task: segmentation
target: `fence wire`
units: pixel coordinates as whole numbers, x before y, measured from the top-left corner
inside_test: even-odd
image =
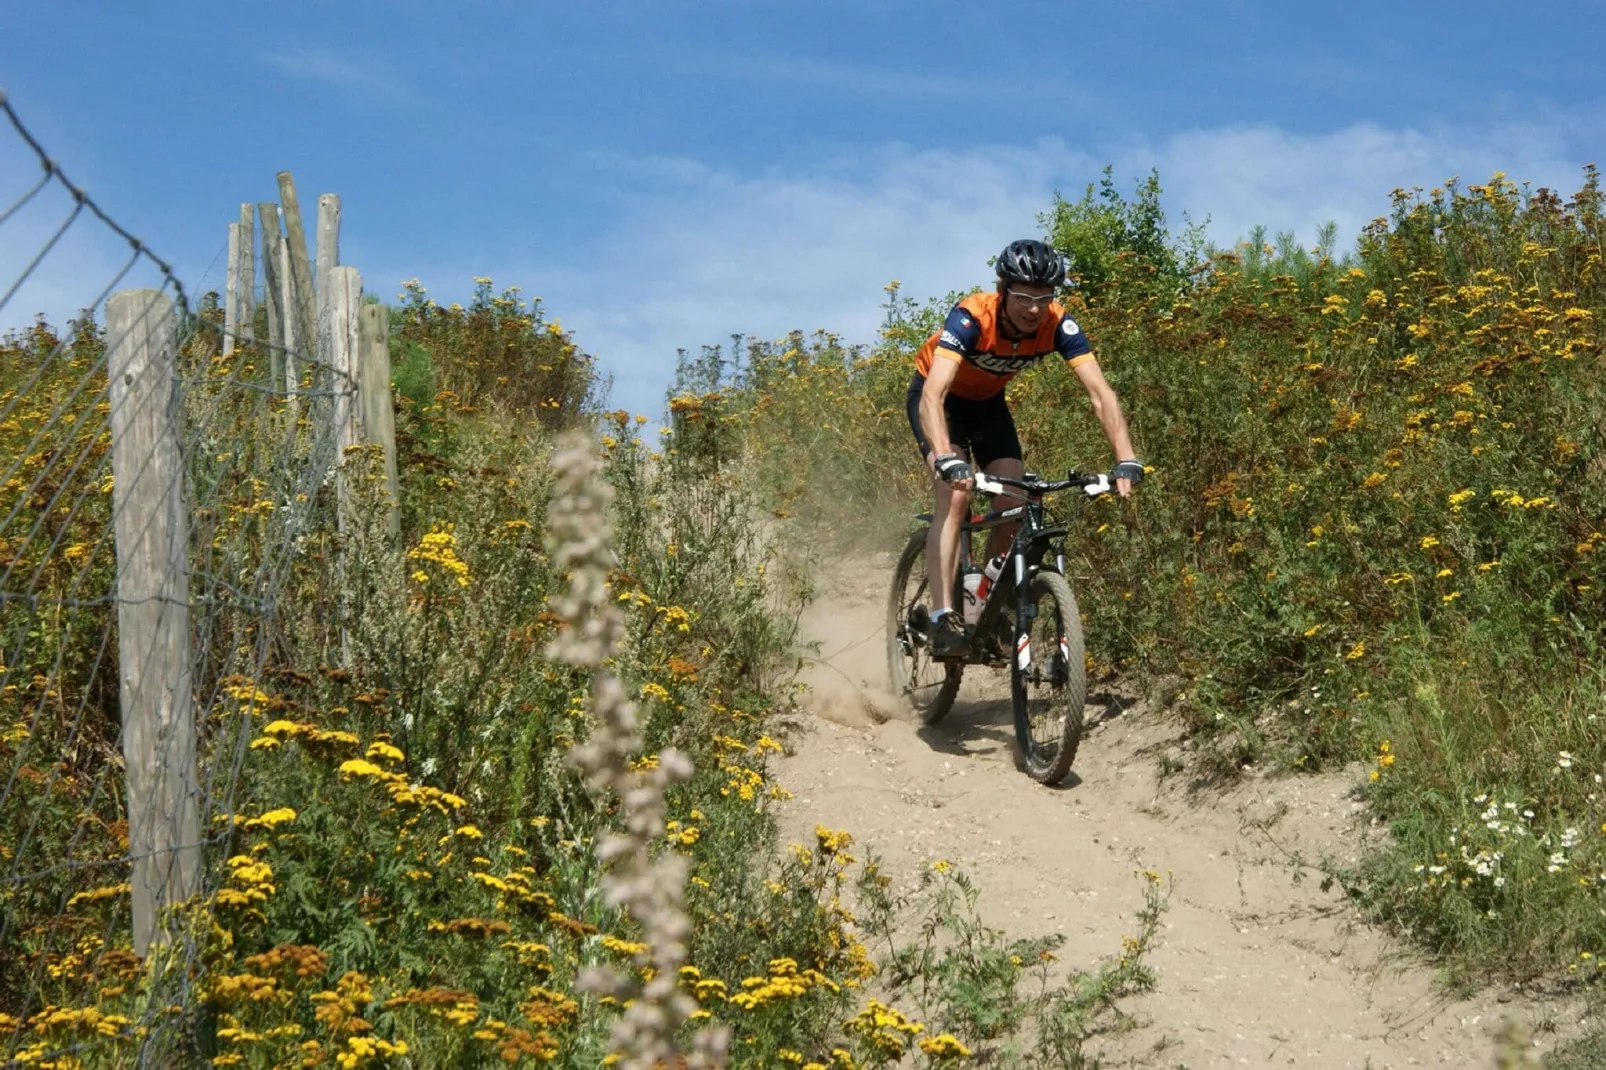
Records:
[[[212,937],[207,911],[226,879],[241,764],[263,696],[256,685],[272,671],[286,599],[312,597],[297,579],[317,538],[334,526],[330,478],[338,446],[327,412],[353,385],[308,347],[270,346],[261,300],[227,347],[216,294],[193,303],[171,267],[70,181],[0,93],[0,158],[34,158],[40,171],[0,193],[0,322],[0,409],[0,1059],[3,1066],[176,1065],[206,1055],[186,1048],[204,1004],[203,944]],[[189,853],[200,861],[194,897],[162,922],[162,936],[142,959],[136,952],[131,902],[130,809],[150,800],[129,800],[121,708],[131,676],[156,663],[156,634],[119,634],[118,534],[137,535],[163,520],[159,509],[133,515],[112,474],[112,431],[144,413],[114,413],[107,358],[130,338],[109,336],[106,309],[113,292],[146,277],[159,293],[127,334],[170,328],[176,362],[171,386],[143,396],[175,433],[181,462],[163,490],[180,493],[187,531],[189,673],[180,690],[195,716],[195,779],[180,786],[198,817]],[[44,277],[69,278],[77,313],[58,324],[23,307]],[[116,264],[91,275],[83,249],[127,248]],[[118,478],[156,472],[154,456],[126,456]],[[158,762],[180,766],[187,755],[158,751]],[[158,747],[187,746],[169,736]]]

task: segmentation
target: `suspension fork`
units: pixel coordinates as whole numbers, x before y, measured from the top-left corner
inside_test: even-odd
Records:
[[[1031,666],[1030,639],[1032,604],[1028,588],[1026,555],[1021,551],[1011,555],[1014,573],[1016,604],[1015,609],[1016,622],[1015,635],[1015,664],[1018,671],[1024,674]]]

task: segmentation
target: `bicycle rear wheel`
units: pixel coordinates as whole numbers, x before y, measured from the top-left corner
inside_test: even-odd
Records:
[[[1030,654],[1029,667],[1021,670],[1018,646],[1011,674],[1012,702],[1022,767],[1033,779],[1052,786],[1070,771],[1081,739],[1086,692],[1086,671],[1083,638],[1077,602],[1066,579],[1057,572],[1041,571],[1031,577],[1027,594],[1036,607],[1027,638]]]
[[[925,550],[927,532],[923,529],[913,534],[903,551],[894,572],[886,610],[886,627],[889,679],[892,692],[908,703],[924,724],[935,724],[949,712],[956,697],[963,671],[963,664],[939,662],[931,658],[926,623],[930,602]]]

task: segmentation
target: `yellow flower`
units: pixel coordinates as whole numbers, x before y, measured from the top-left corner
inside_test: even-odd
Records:
[[[380,759],[392,761],[401,761],[405,759],[405,754],[399,749],[385,741],[374,741],[367,750],[366,757],[372,759]]]
[[[257,818],[250,819],[243,823],[246,829],[260,828],[274,828],[281,824],[293,823],[297,818],[297,811],[288,807],[283,807],[267,811]]]
[[[967,1058],[973,1053],[952,1034],[944,1033],[921,1039],[918,1044],[922,1051],[931,1056],[940,1058],[944,1057]]]

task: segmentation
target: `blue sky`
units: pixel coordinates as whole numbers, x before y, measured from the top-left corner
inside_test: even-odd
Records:
[[[1211,238],[1228,244],[1257,222],[1310,240],[1322,221],[1336,220],[1346,243],[1400,185],[1483,180],[1494,170],[1570,193],[1606,136],[1606,23],[1598,3],[1354,2],[1338,5],[1171,0],[985,5],[893,0],[731,0],[592,3],[279,3],[267,5],[11,2],[0,30],[0,87],[70,175],[175,266],[191,291],[218,288],[227,228],[242,202],[273,199],[275,171],[293,170],[304,206],[326,191],[343,196],[342,257],[387,301],[413,276],[443,302],[465,298],[478,274],[538,296],[615,379],[614,402],[656,414],[679,347],[816,327],[869,341],[889,279],[919,298],[986,281],[986,259],[1011,238],[1032,232],[1056,189],[1075,196],[1110,163],[1123,184],[1158,166],[1171,219],[1209,217]],[[0,317],[10,327],[38,308],[59,316],[99,291],[119,248],[93,227],[78,227]],[[54,202],[0,225],[0,293],[37,246]],[[20,143],[0,129],[0,202],[8,203],[32,172]]]

